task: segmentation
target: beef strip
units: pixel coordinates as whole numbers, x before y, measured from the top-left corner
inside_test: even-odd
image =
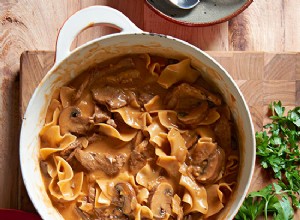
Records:
[[[153,95],[145,92],[141,92],[143,93],[140,93],[138,98],[138,102],[142,107],[145,103],[146,104],[155,96]]]
[[[189,149],[194,146],[197,142],[199,138],[198,134],[194,131],[188,131],[184,133],[183,132],[182,136],[185,141],[186,147],[188,149]]]
[[[146,164],[148,159],[152,158],[155,153],[154,151],[153,153],[153,147],[149,142],[148,140],[143,140],[142,142],[135,146],[135,149],[131,152],[129,160],[128,159],[129,164],[129,168],[130,172],[134,175],[138,173]]]
[[[194,107],[199,104],[196,102],[207,100],[213,103],[218,106],[219,105],[221,105],[221,99],[216,95],[210,92],[205,89],[200,87],[198,88],[192,86],[186,83],[182,83],[173,89],[172,92],[167,95],[166,100],[169,109],[190,109]]]
[[[229,119],[224,116],[224,114],[222,114],[220,118],[215,124],[214,131],[216,136],[216,140],[219,145],[224,149],[226,154],[227,154],[231,151],[232,139],[232,124],[229,120]]]
[[[89,203],[93,203],[95,202],[96,190],[94,184],[90,184],[92,185],[89,185],[88,192],[88,201]]]
[[[129,168],[130,172],[134,175],[138,173],[147,163],[146,157],[142,154],[138,152],[135,150],[134,149],[130,155],[129,162]]]
[[[113,84],[126,84],[131,83],[136,79],[140,78],[140,72],[138,70],[134,69],[129,69],[124,71],[117,73],[119,74],[114,75],[110,75],[106,77],[106,81]]]
[[[120,169],[125,165],[127,155],[123,153],[114,156],[109,154],[103,154],[91,152],[87,152],[77,149],[75,152],[75,156],[78,161],[82,164],[82,166],[86,168],[89,172],[97,170],[102,170],[105,174],[109,176],[113,176],[119,173]]]
[[[93,133],[91,137],[90,135],[88,138],[89,145],[90,144],[104,140],[103,139],[103,138],[107,137],[96,133]]]
[[[128,103],[128,97],[124,91],[123,89],[109,86],[105,86],[103,87],[99,87],[92,89],[92,93],[94,100],[98,103],[103,104],[108,106],[109,108],[114,109],[120,108],[126,106]]]
[[[90,77],[91,78],[89,74],[87,77],[85,77],[79,88],[76,93],[74,97],[74,100],[78,100],[81,96],[83,93],[83,92],[87,87],[90,81]]]
[[[76,139],[75,141],[68,145],[65,149],[60,152],[60,154],[66,161],[70,161],[75,155],[75,149],[81,149],[83,147],[81,142],[80,139]]]
[[[96,67],[90,69],[91,75],[91,81],[90,79],[91,84],[97,83],[98,84],[100,82],[106,81],[106,80],[105,76],[113,74],[119,72],[125,71],[125,70],[134,68],[135,64],[132,58],[126,58],[122,59],[118,62],[114,64],[112,64],[106,67],[100,69]]]
[[[120,220],[129,220],[129,217],[122,213],[122,211],[117,208],[109,207],[107,208],[95,208],[94,211],[96,216],[97,216],[96,220],[109,220],[113,219]]]
[[[113,126],[111,127],[117,128],[117,124],[116,124],[114,119],[110,119],[106,121],[107,124]]]
[[[101,123],[105,122],[110,119],[111,119],[111,112],[107,110],[108,109],[104,106],[100,106],[102,107],[95,105],[95,111],[93,115],[92,120],[96,123]]]

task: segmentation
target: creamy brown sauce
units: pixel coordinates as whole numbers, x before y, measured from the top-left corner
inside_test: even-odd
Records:
[[[227,204],[236,185],[239,166],[239,151],[237,146],[236,131],[229,109],[216,88],[202,79],[201,73],[191,67],[189,59],[177,60],[143,54],[120,57],[97,65],[86,70],[67,85],[56,91],[48,108],[44,127],[40,133],[41,145],[41,169],[47,191],[53,204],[65,219],[202,219],[215,218]]]

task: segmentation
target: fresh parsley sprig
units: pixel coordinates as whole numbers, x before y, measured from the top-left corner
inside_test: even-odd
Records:
[[[248,195],[238,213],[236,219],[255,219],[259,216],[263,214],[266,220],[268,215],[272,214],[275,219],[292,219],[294,214],[292,205],[295,208],[300,208],[299,196],[300,192],[300,151],[299,147],[300,133],[300,107],[296,107],[290,111],[285,115],[285,109],[280,101],[271,103],[269,107],[272,113],[271,118],[272,122],[264,126],[264,131],[256,133],[256,137],[257,155],[263,168],[272,170],[274,179],[277,179],[278,184],[274,183],[269,185],[257,192],[253,192]],[[291,207],[290,199],[292,203]]]
[[[293,219],[294,211],[289,201],[285,191],[282,190],[281,186],[275,183],[274,183],[267,186],[259,191],[250,193],[245,200],[240,209],[238,213],[235,217],[236,220],[255,220],[259,216],[264,216],[266,220],[269,215],[273,214],[273,220],[288,220]]]

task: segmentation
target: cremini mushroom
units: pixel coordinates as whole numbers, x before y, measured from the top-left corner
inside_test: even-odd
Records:
[[[63,109],[59,117],[59,121],[60,131],[62,135],[63,135],[69,132],[71,133],[84,134],[86,133],[89,128],[89,119],[83,117],[81,111],[78,107],[74,106],[70,106],[64,109]]]
[[[200,138],[198,142],[191,152],[191,166],[189,166],[189,170],[193,175],[197,181],[203,184],[212,183],[218,179],[224,167],[225,159],[225,155],[224,150],[215,143],[213,143],[211,138]]]
[[[130,183],[124,182],[119,182],[121,183],[117,183],[114,188],[116,193],[116,196],[113,197],[112,203],[121,209],[124,214],[129,215],[135,208],[135,207],[137,204],[136,194],[134,189],[133,188]]]
[[[166,216],[171,214],[172,208],[171,209],[172,200],[174,192],[173,188],[169,183],[165,182],[160,182],[159,185],[152,190],[150,198],[150,208],[152,212],[154,217],[160,219],[165,218]]]

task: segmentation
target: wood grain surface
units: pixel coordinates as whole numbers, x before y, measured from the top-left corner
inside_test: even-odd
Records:
[[[131,19],[137,26],[146,31],[172,35],[187,41],[205,50],[226,51],[264,51],[273,52],[300,51],[300,26],[298,22],[300,18],[299,10],[300,6],[300,0],[256,0],[243,13],[229,21],[221,24],[203,28],[199,27],[188,27],[172,23],[160,17],[149,8],[143,0],[38,0],[0,0],[0,120],[1,124],[0,133],[0,208],[17,208],[21,204],[18,200],[18,184],[15,180],[19,178],[18,165],[19,109],[19,80],[20,64],[19,60],[22,53],[27,50],[54,50],[57,34],[64,21],[75,12],[90,5],[107,5],[118,9]],[[251,73],[251,81],[239,81],[241,87],[253,86],[261,91],[264,84],[265,90],[290,89],[294,87],[300,88],[300,83],[286,79],[288,84],[279,82],[259,84],[257,81],[262,77],[261,69],[257,69]],[[89,40],[111,32],[111,28],[103,27],[95,27],[82,32],[74,41],[73,46],[75,47]],[[269,68],[273,68],[280,73],[272,64],[278,55],[269,54]],[[249,99],[252,103],[256,104],[256,97],[262,96],[258,92]],[[261,109],[255,105],[252,109],[257,115],[261,115]],[[270,93],[265,97],[265,101],[269,101],[275,96]],[[288,103],[295,101],[295,97],[290,96]],[[273,75],[270,70],[270,77],[278,77]],[[261,59],[256,58],[258,63]],[[278,64],[278,68],[283,67]],[[287,69],[282,69],[284,73]],[[238,75],[242,79],[243,75]]]
[[[268,106],[271,101],[280,99],[285,106],[291,108],[297,104],[298,97],[297,90],[297,82],[300,82],[300,53],[274,53],[252,52],[221,52],[209,51],[208,53],[226,68],[238,85],[242,92],[250,109],[254,126],[256,131],[261,131],[262,127],[268,120]],[[36,51],[22,53],[21,58],[21,75],[20,79],[21,103],[21,116],[24,114],[29,100],[35,88],[43,77],[51,67],[54,61],[54,52]],[[259,164],[257,163],[251,186],[250,191],[257,190],[271,182],[270,175],[265,170],[261,169]],[[35,211],[28,197],[25,189],[22,185],[22,178],[19,179],[20,185],[20,209],[28,211]],[[300,218],[300,213],[296,216]]]

